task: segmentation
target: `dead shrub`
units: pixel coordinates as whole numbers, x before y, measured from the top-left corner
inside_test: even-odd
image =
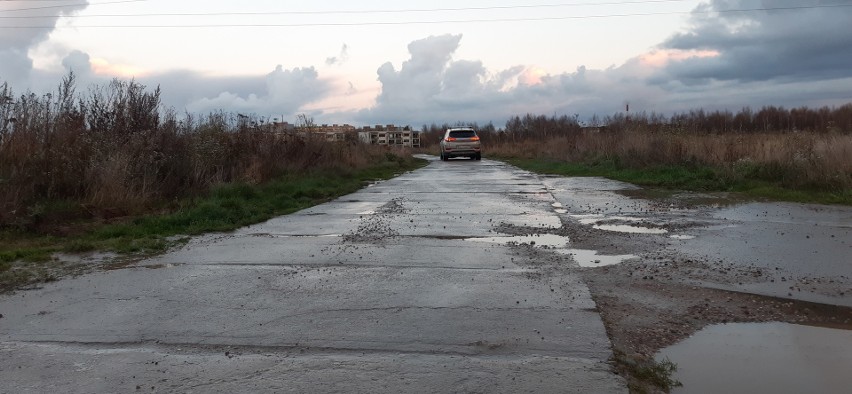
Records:
[[[352,141],[345,143],[328,143],[319,139],[274,132],[248,116],[218,112],[201,116],[186,114],[180,117],[172,110],[161,108],[159,89],[150,90],[134,81],[114,81],[107,85],[91,87],[86,94],[75,93],[75,75],[69,74],[61,82],[56,92],[39,96],[32,92],[16,97],[6,84],[0,84],[0,227],[13,226],[31,229],[35,216],[30,213],[32,207],[51,206],[53,201],[69,202],[93,216],[110,217],[143,212],[181,198],[204,193],[214,185],[233,182],[258,184],[287,173],[326,169],[346,171],[362,168],[382,158],[384,150]]]

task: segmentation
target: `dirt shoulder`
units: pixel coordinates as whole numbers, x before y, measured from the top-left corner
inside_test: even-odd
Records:
[[[600,178],[545,178],[545,184],[556,200],[563,226],[557,229],[498,227],[496,232],[510,234],[552,234],[566,237],[572,250],[592,251],[601,258],[599,266],[583,267],[578,261],[566,261],[564,269],[581,276],[591,292],[612,344],[614,370],[627,378],[632,392],[665,392],[670,389],[671,373],[654,358],[659,351],[683,340],[708,326],[729,323],[781,322],[852,330],[852,307],[848,306],[852,292],[852,279],[843,260],[850,248],[848,219],[852,210],[842,207],[779,203],[735,201],[725,196],[670,193],[657,197],[626,185]],[[609,265],[605,256],[627,256],[621,263]]]
[[[849,291],[848,277],[811,278],[795,276],[781,270],[738,262],[712,256],[698,258],[667,247],[669,241],[662,237],[601,231],[573,221],[567,221],[562,231],[569,237],[574,248],[598,250],[608,254],[633,253],[639,257],[612,266],[578,269],[593,297],[612,343],[615,356],[613,362],[615,370],[628,378],[632,392],[666,392],[645,377],[637,376],[637,366],[653,368],[655,354],[662,349],[675,344],[710,325],[730,323],[781,322],[852,330],[852,307],[811,302],[796,299],[807,283],[808,294],[842,294]],[[750,285],[782,285],[789,298],[753,294],[741,289]]]

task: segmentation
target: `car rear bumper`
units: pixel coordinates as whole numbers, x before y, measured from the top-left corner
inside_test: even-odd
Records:
[[[481,149],[465,149],[463,150],[458,150],[444,151],[444,156],[449,157],[468,156],[477,155],[481,153]]]

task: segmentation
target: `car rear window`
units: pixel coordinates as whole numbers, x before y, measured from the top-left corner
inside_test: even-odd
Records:
[[[471,138],[477,135],[475,133],[473,130],[458,130],[456,131],[450,131],[449,136],[449,137],[458,138]]]

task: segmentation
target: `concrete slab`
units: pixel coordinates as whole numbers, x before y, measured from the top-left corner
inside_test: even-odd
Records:
[[[609,371],[610,344],[587,287],[555,258],[527,252],[523,247],[463,240],[469,237],[490,237],[501,223],[546,227],[562,225],[551,205],[553,199],[536,176],[493,161],[434,161],[427,167],[314,208],[225,234],[213,234],[195,238],[183,248],[124,269],[96,273],[0,298],[0,380],[14,392],[37,391],[94,392],[143,390],[193,392],[322,392],[345,391],[370,392],[524,391],[547,392],[627,392],[623,379]]]

